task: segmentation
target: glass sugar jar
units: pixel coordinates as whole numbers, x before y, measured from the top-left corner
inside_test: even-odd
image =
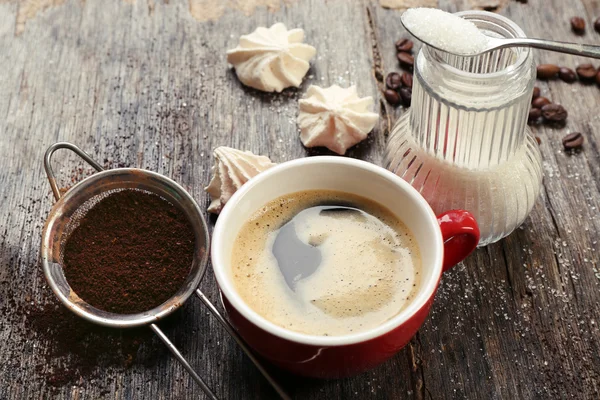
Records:
[[[411,107],[396,123],[388,141],[385,158],[386,167],[413,185],[428,201],[436,213],[454,209],[466,209],[474,215],[480,225],[481,235],[480,246],[494,242],[508,235],[525,220],[540,193],[542,182],[541,156],[536,141],[527,125],[528,114],[535,81],[535,67],[530,50],[525,48],[504,49],[473,57],[456,56],[436,50],[424,45],[416,58]],[[487,35],[507,38],[526,37],[521,28],[504,16],[482,11],[467,11],[456,14],[471,21]]]

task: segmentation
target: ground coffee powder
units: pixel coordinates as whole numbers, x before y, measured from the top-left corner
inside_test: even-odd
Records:
[[[68,238],[63,253],[63,267],[66,280],[77,295],[92,306],[106,311],[123,314],[131,314],[149,310],[169,299],[182,285],[189,274],[194,254],[194,230],[181,210],[157,195],[137,190],[124,190],[112,194],[103,199],[88,211]]]
[[[44,279],[40,267],[33,278],[33,282],[39,283],[34,287],[27,287],[27,293],[36,293],[37,300],[31,300],[31,294],[25,295],[26,301],[12,300],[23,296],[21,291],[15,292],[11,290],[7,293],[8,302],[0,306],[0,314],[6,315],[8,323],[19,327],[19,334],[12,335],[13,351],[7,358],[6,363],[11,364],[10,371],[33,367],[43,378],[44,387],[39,387],[40,398],[54,398],[66,386],[105,385],[101,388],[104,394],[109,393],[111,389],[110,381],[103,380],[106,374],[124,373],[131,367],[141,373],[146,369],[155,370],[159,360],[168,358],[170,353],[166,348],[147,327],[123,329],[108,328],[83,320],[61,304],[47,285],[43,285]],[[182,331],[176,327],[187,324],[185,307],[159,323],[160,327],[169,336],[178,337]],[[18,361],[24,354],[28,354],[27,365],[23,365]],[[26,372],[18,372],[15,377],[24,376]]]

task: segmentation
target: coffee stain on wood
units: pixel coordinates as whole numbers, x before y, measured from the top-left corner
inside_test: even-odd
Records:
[[[223,16],[227,10],[233,10],[238,11],[247,16],[253,15],[258,7],[265,7],[271,12],[275,12],[281,9],[282,5],[293,3],[298,0],[228,0],[224,1],[212,0],[189,0],[189,10],[193,18],[201,22],[217,20]],[[22,0],[18,5],[15,28],[15,36],[21,35],[25,31],[26,23],[35,17],[40,13],[52,7],[64,5],[65,0]],[[147,6],[149,15],[153,15],[155,8],[155,4],[154,0],[147,0]],[[138,0],[121,0],[126,3],[131,4],[135,4]],[[11,0],[0,0],[0,3],[8,2]],[[169,4],[169,0],[163,0],[164,4]]]
[[[218,20],[227,10],[235,10],[240,12],[247,16],[252,15],[258,7],[266,7],[271,13],[279,10],[283,4],[290,4],[296,0],[231,0],[225,1],[203,0],[189,0],[189,9],[192,16],[197,20],[202,22]]]
[[[380,5],[385,8],[392,9],[398,9],[402,10],[415,7],[427,7],[438,8],[440,5],[438,0],[379,0]],[[491,11],[497,11],[506,6],[509,0],[469,0],[469,4],[470,8]]]
[[[24,0],[18,1],[18,5],[16,17],[15,34],[17,36],[21,35],[25,30],[28,21],[36,17],[39,13],[56,6],[62,6],[65,2],[65,0]],[[154,0],[147,0],[148,14],[152,15],[155,8],[155,4]],[[138,0],[121,0],[124,2],[130,4],[135,4]],[[0,4],[12,2],[14,0],[0,0]],[[169,0],[163,0],[164,4],[169,4]],[[213,1],[207,1],[207,3],[220,3]],[[80,0],[83,4],[85,0]]]
[[[43,11],[51,7],[58,6],[64,4],[65,0],[23,0],[18,3],[18,8],[16,18],[15,31],[15,35],[19,35],[24,32],[26,23],[29,20],[35,17],[38,13]]]
[[[385,8],[392,9],[406,9],[416,7],[429,7],[438,8],[438,0],[379,0],[380,5]]]

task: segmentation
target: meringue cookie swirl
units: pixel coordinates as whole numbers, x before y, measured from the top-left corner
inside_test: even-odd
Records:
[[[222,208],[236,191],[251,178],[263,171],[275,165],[268,157],[255,155],[249,151],[243,151],[228,147],[221,146],[214,149],[213,155],[215,159],[215,164],[212,168],[213,176],[209,184],[205,189],[211,197],[211,202],[208,208],[208,212],[219,214]]]
[[[288,31],[285,25],[281,23],[277,23],[269,28],[259,27],[250,34],[241,36],[237,47],[227,51],[227,61],[234,66],[238,78],[244,85],[267,92],[280,92],[284,89],[291,86],[298,87],[309,68],[309,61],[316,55],[316,49],[310,45],[302,43],[304,38],[304,31],[300,29],[293,29]]]
[[[365,139],[378,120],[378,114],[369,111],[373,103],[372,97],[359,98],[355,85],[344,89],[336,85],[326,88],[310,85],[304,98],[299,100],[299,107],[298,124],[301,130],[301,140],[305,147],[323,146],[341,155],[345,154],[347,149]]]

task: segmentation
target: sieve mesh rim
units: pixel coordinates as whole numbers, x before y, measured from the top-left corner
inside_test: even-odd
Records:
[[[182,305],[196,289],[205,274],[208,261],[209,245],[209,237],[207,225],[198,205],[188,192],[173,180],[155,172],[134,168],[119,168],[99,172],[79,182],[65,193],[53,206],[46,221],[42,235],[42,261],[44,274],[52,290],[62,303],[79,316],[87,320],[101,325],[119,328],[135,327],[154,323],[168,316]],[[195,253],[188,277],[178,292],[162,304],[150,310],[134,314],[117,314],[98,309],[85,302],[72,291],[65,278],[62,267],[64,244],[86,211],[99,201],[112,193],[128,189],[139,190],[158,195],[183,211],[193,228],[195,235]]]

